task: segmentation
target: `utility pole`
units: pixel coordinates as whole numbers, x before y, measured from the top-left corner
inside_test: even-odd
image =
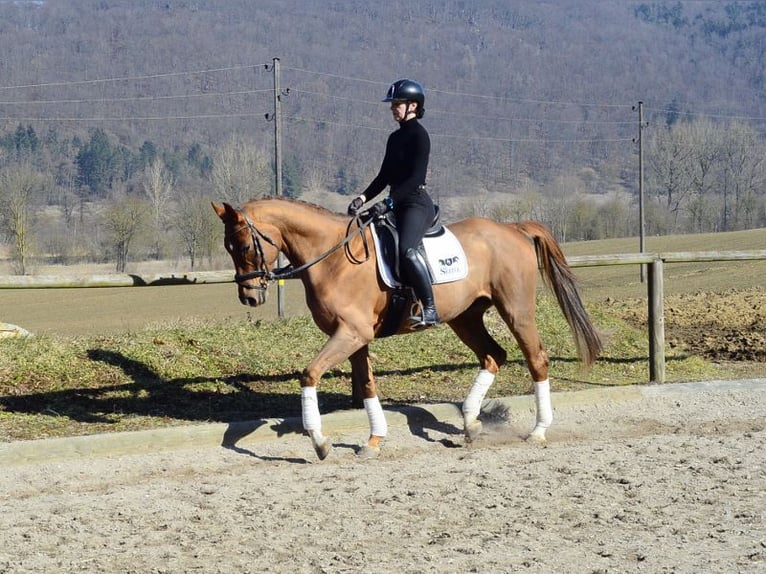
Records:
[[[281,133],[281,99],[280,76],[280,63],[279,58],[273,58],[273,73],[274,91],[273,95],[274,101],[274,118],[275,172],[275,196],[282,196],[282,164]],[[284,279],[278,279],[277,284],[277,302],[278,316],[280,319],[285,317],[284,286]],[[278,265],[280,268],[284,266],[284,257],[281,252],[278,257]]]
[[[638,101],[638,136],[637,140],[639,151],[639,250],[642,255],[645,251],[645,224],[644,201],[644,157],[642,131],[647,125],[643,119],[643,101]],[[640,281],[644,283],[646,269],[644,264],[640,264]]]

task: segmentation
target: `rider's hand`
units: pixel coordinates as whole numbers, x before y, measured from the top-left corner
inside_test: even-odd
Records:
[[[364,200],[363,196],[359,196],[352,200],[348,207],[347,211],[349,215],[353,216],[357,215],[362,208],[364,204]]]
[[[387,213],[391,208],[390,201],[387,199],[374,204],[369,211],[373,218],[380,217]]]

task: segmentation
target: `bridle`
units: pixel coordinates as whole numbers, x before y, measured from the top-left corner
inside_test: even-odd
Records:
[[[292,278],[324,259],[342,247],[346,247],[347,253],[354,263],[362,263],[370,258],[370,254],[367,236],[362,232],[372,223],[372,219],[364,219],[359,215],[354,216],[347,227],[344,239],[314,259],[301,265],[297,268],[290,265],[269,270],[266,264],[262,240],[281,251],[279,245],[270,237],[258,228],[242,210],[236,210],[246,222],[232,231],[225,236],[225,241],[245,228],[249,229],[254,250],[260,262],[257,270],[246,273],[234,275],[234,280],[239,286],[250,289],[256,289],[262,292],[266,290],[270,282]],[[348,250],[348,244],[357,233],[362,236],[365,253],[364,258],[360,260],[354,257]],[[261,279],[260,285],[254,287],[245,283],[253,279]],[[352,227],[356,222],[356,229],[352,232]]]

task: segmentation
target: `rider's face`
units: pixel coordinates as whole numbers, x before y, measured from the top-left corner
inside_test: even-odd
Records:
[[[413,103],[408,103],[404,101],[398,100],[393,100],[390,105],[394,121],[400,122],[406,119],[410,114],[414,114],[414,111],[417,104]]]

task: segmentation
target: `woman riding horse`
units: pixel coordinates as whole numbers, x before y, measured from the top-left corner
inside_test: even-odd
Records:
[[[424,116],[425,95],[422,85],[409,79],[401,79],[391,84],[383,102],[389,102],[394,120],[399,123],[399,129],[389,136],[383,161],[378,174],[362,194],[352,200],[348,208],[349,215],[356,215],[366,202],[376,197],[389,185],[391,189],[386,208],[393,207],[399,238],[399,258],[402,263],[403,278],[413,289],[422,306],[422,317],[412,317],[413,326],[417,328],[438,325],[439,319],[434,300],[430,276],[426,264],[417,248],[435,215],[434,205],[426,190],[425,184],[430,152],[430,139],[426,130],[418,120]],[[383,211],[383,207],[374,206],[373,209]]]

